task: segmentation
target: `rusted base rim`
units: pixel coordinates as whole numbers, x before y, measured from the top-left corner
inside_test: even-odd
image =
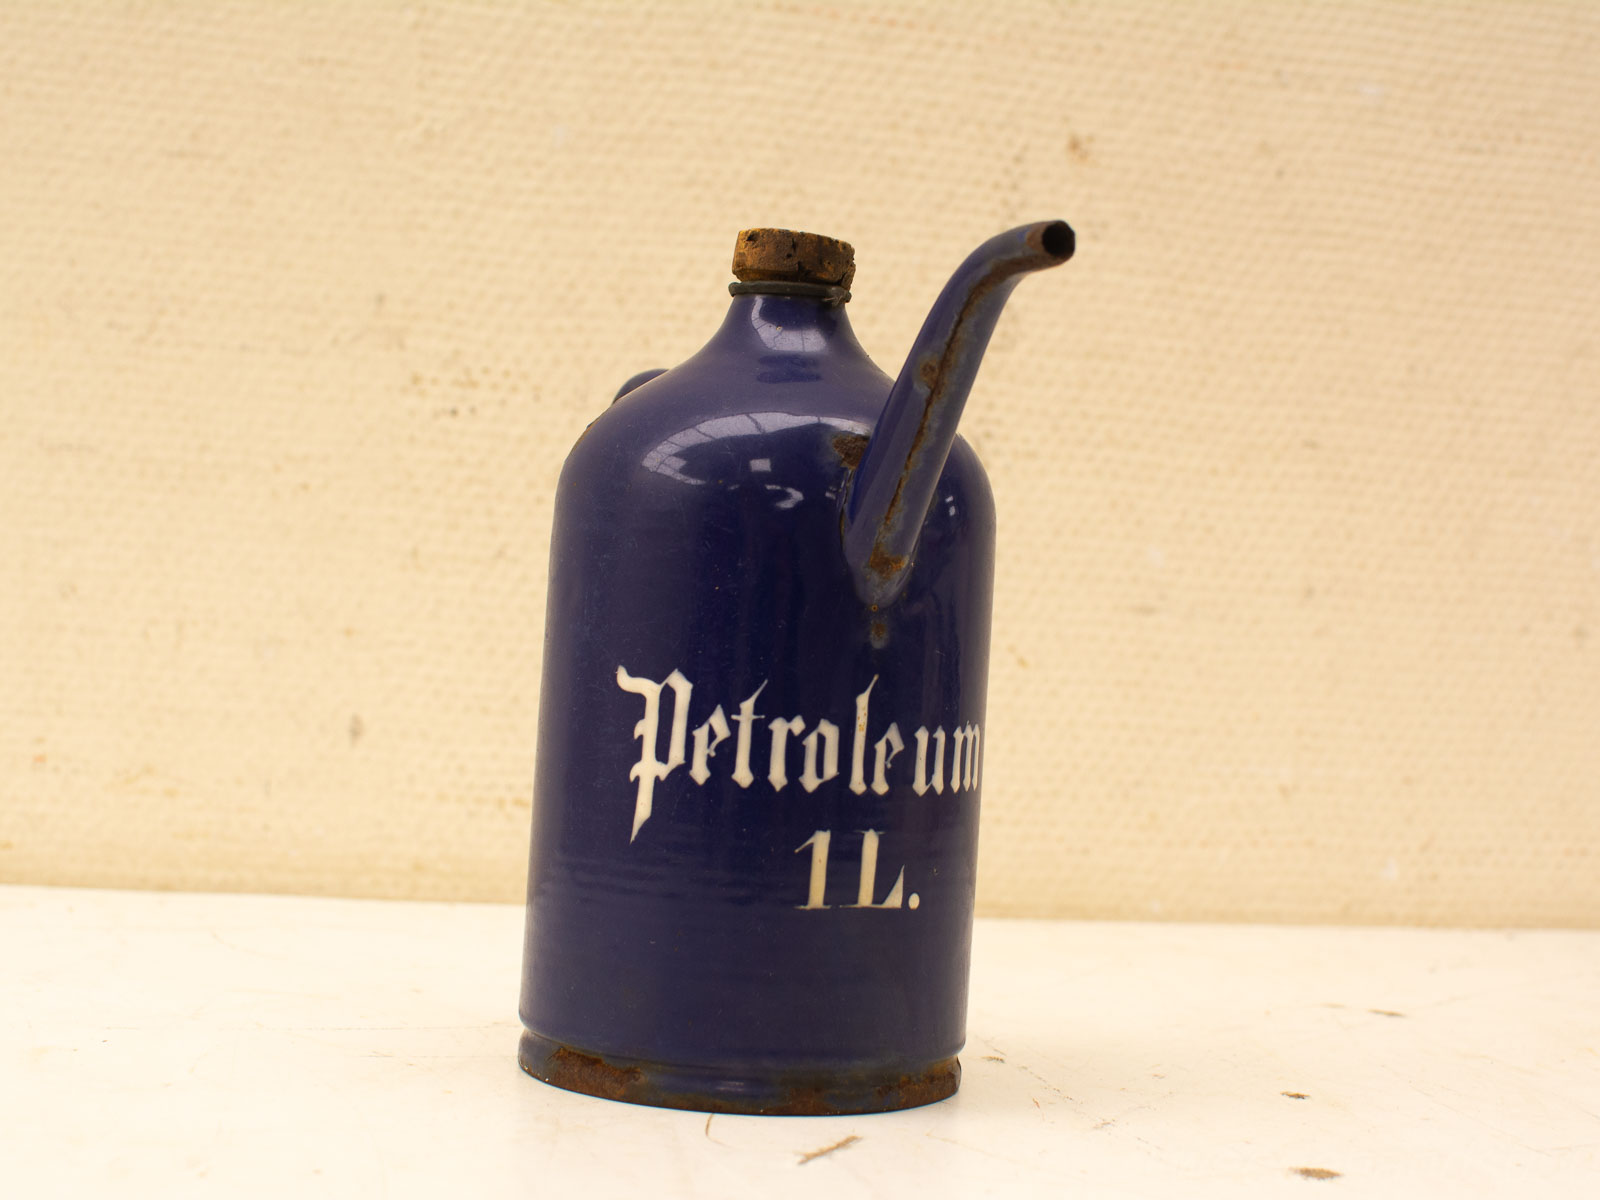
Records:
[[[564,1089],[628,1103],[718,1113],[757,1115],[840,1115],[890,1111],[926,1105],[949,1097],[957,1091],[962,1068],[953,1056],[910,1071],[766,1072],[741,1075],[724,1071],[699,1071],[676,1066],[596,1056],[525,1030],[520,1040],[518,1058],[521,1068],[533,1077]]]

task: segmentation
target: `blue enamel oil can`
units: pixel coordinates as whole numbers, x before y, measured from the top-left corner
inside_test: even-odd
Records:
[[[737,240],[730,311],[711,341],[678,368],[636,376],[579,439],[561,473],[554,522],[531,846],[519,1059],[525,1071],[554,1085],[624,1101],[718,1112],[816,1114],[880,1111],[930,1103],[956,1091],[965,1019],[984,738],[995,520],[990,484],[955,426],[1001,308],[1021,275],[1066,261],[1075,247],[1071,228],[1059,221],[1021,227],[987,241],[962,264],[935,304],[898,378],[889,379],[862,352],[846,314],[854,252],[841,241],[782,230],[745,230]]]

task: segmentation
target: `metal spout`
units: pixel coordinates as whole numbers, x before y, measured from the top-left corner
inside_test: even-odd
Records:
[[[1004,304],[1023,274],[1064,263],[1076,248],[1073,230],[1063,221],[1050,221],[1018,227],[986,241],[962,263],[936,300],[884,406],[846,497],[842,522],[844,552],[862,600],[877,607],[897,598],[913,565],[918,537],[956,433],[958,422],[983,355]]]

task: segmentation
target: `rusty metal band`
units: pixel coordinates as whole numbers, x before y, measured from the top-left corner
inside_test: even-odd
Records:
[[[954,1056],[908,1069],[864,1068],[826,1071],[754,1070],[741,1074],[596,1055],[525,1030],[519,1044],[519,1064],[527,1074],[563,1089],[630,1103],[717,1113],[756,1115],[839,1115],[900,1110],[932,1103],[952,1095],[958,1088],[962,1068]]]

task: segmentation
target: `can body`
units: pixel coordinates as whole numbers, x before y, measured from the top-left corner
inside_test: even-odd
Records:
[[[960,441],[949,455],[904,594],[879,611],[857,597],[840,551],[839,503],[887,385],[835,315],[798,301],[750,295],[737,301],[722,334],[696,358],[625,398],[594,423],[567,459],[557,497],[546,625],[521,1011],[523,1068],[551,1083],[616,1099],[725,1112],[847,1112],[909,1107],[955,1091],[965,1019],[983,745],[994,526],[992,496],[977,457]]]

